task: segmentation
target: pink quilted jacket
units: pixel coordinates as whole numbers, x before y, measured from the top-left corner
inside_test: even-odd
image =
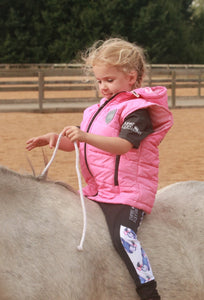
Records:
[[[148,213],[151,212],[154,202],[158,184],[158,171],[159,161],[158,146],[173,123],[172,115],[168,108],[167,99],[167,92],[165,87],[158,86],[150,88],[140,88],[130,92],[122,92],[116,95],[107,101],[103,98],[100,103],[92,106],[85,110],[81,127],[84,131],[99,135],[117,137],[126,116],[137,109],[148,108],[153,126],[154,132],[145,138],[141,143],[139,149],[132,149],[128,152],[122,155],[115,155],[101,150],[85,143],[80,143],[80,154],[81,170],[87,184],[83,191],[88,198],[99,202],[125,204],[141,209]]]

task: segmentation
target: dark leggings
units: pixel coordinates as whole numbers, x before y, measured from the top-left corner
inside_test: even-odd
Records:
[[[137,231],[139,227],[144,215],[144,211],[138,209],[127,205],[100,203],[99,204],[105,216],[113,244],[116,250],[119,254],[126,265],[136,285],[136,289],[141,299],[160,299],[156,287],[156,282],[153,276],[149,262],[149,261],[144,251],[141,247],[140,243],[137,239]]]

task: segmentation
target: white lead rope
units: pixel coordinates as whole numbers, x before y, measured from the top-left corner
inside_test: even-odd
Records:
[[[53,161],[55,157],[57,151],[59,147],[60,142],[62,135],[62,133],[60,133],[58,137],[58,138],[54,151],[50,160],[44,169],[41,175],[43,177],[49,168]]]
[[[76,142],[74,142],[74,144],[76,155],[76,169],[78,180],[79,189],[81,202],[82,209],[83,215],[83,230],[81,239],[80,243],[77,247],[77,248],[79,251],[83,251],[83,245],[85,238],[87,223],[86,216],[86,212],[85,203],[83,195],[82,184],[81,177],[79,169],[79,150]]]
[[[76,155],[76,169],[78,180],[79,190],[80,194],[80,198],[82,207],[83,215],[83,230],[81,239],[80,243],[77,247],[77,248],[79,251],[83,251],[83,245],[85,238],[87,224],[86,217],[86,211],[84,197],[83,198],[82,184],[81,177],[79,169],[79,150],[76,142],[74,142],[75,151]],[[52,156],[50,160],[44,169],[41,175],[42,176],[44,176],[47,171],[52,163],[55,157],[57,151],[59,147],[60,141],[62,137],[62,133],[60,133],[56,144],[55,149]]]

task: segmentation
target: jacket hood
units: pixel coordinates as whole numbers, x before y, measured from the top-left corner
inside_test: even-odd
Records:
[[[136,89],[129,92],[125,91],[121,92],[114,96],[109,100],[111,100],[116,98],[118,102],[123,102],[124,100],[128,100],[136,98],[141,98],[147,101],[152,103],[157,104],[168,109],[168,104],[167,89],[163,86],[155,86],[153,87],[145,87]],[[107,100],[106,98],[102,98],[100,102],[100,105],[103,105]],[[117,95],[117,99],[116,97]]]
[[[153,103],[158,104],[164,107],[168,108],[167,94],[167,90],[165,87],[161,86],[157,86],[153,87],[149,87],[139,88],[132,91],[133,94],[136,94],[135,93],[142,98],[143,98],[148,101]]]

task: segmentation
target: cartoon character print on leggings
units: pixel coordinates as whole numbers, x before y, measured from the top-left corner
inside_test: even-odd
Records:
[[[145,283],[149,281],[154,280],[154,278],[149,261],[149,260],[146,254],[141,246],[139,241],[138,241],[136,233],[131,229],[121,225],[120,228],[120,234],[121,242],[126,252],[133,264],[139,277],[141,284]]]

